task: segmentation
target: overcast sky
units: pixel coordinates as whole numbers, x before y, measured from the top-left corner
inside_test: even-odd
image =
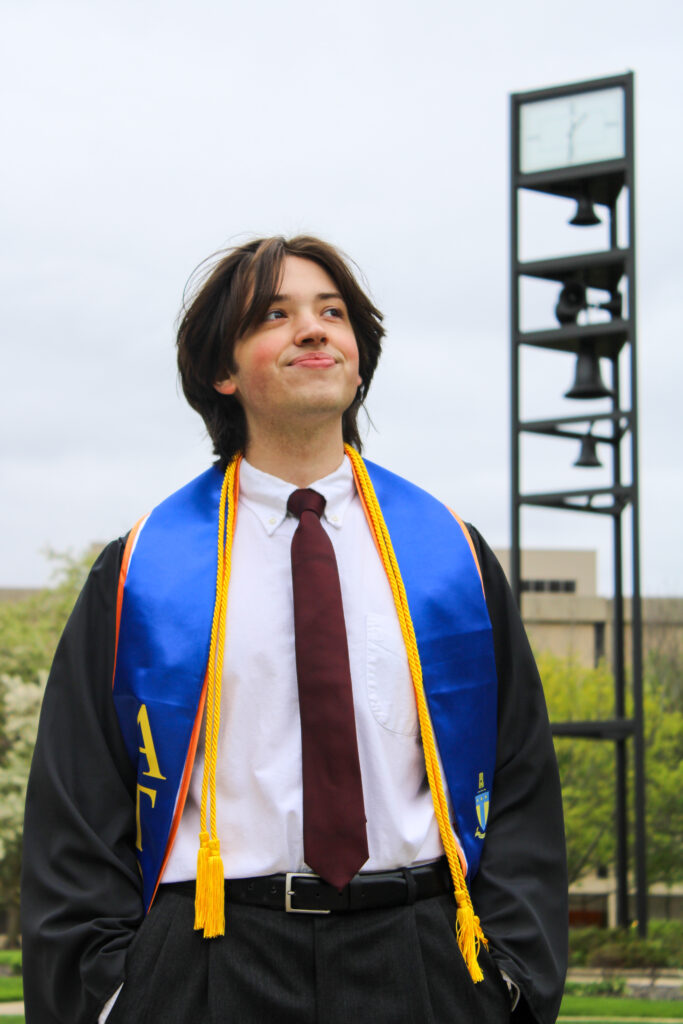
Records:
[[[574,0],[573,4],[379,0],[252,2],[111,0],[5,0],[1,48],[3,253],[0,478],[4,527],[0,541],[0,586],[41,585],[50,575],[43,549],[74,550],[124,533],[141,514],[210,463],[210,448],[201,421],[184,403],[176,384],[173,325],[186,280],[204,256],[253,234],[314,232],[344,248],[362,268],[388,327],[385,353],[370,395],[366,454],[432,491],[479,527],[496,547],[509,544],[508,110],[510,93],[635,70],[643,588],[647,594],[683,594],[681,415],[683,292],[681,285],[683,10],[680,0]],[[522,522],[525,546],[598,547],[602,590],[609,592],[609,528],[602,517],[527,512]],[[577,454],[572,442],[553,441],[530,447],[524,461],[524,483],[531,491],[608,482],[570,468]],[[573,380],[573,361],[557,355],[528,366],[534,416],[583,412],[560,398]],[[524,244],[563,252],[555,237],[577,248],[599,246],[601,229],[565,229],[574,206],[560,202],[549,217],[530,208],[532,230]]]

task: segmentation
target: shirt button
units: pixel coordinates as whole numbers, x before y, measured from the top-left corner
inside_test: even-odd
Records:
[[[276,517],[272,516],[268,519],[269,525],[273,525],[277,522]]]
[[[330,517],[331,521],[335,523],[339,521],[338,517],[337,515],[333,515]]]

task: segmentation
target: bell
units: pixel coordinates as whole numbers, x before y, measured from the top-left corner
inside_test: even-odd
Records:
[[[561,325],[571,324],[575,323],[579,312],[587,307],[586,298],[586,289],[584,285],[579,282],[573,281],[565,284],[560,293],[558,302],[555,308],[555,314],[558,321]]]
[[[589,342],[582,342],[579,349],[577,360],[574,384],[564,397],[578,399],[589,399],[611,397],[612,393],[605,385],[601,377],[599,361],[597,354]]]
[[[598,457],[596,449],[597,445],[597,440],[593,435],[589,434],[582,439],[579,455],[573,466],[587,468],[598,468],[603,466]]]
[[[577,199],[577,207],[574,216],[569,222],[570,225],[577,226],[593,226],[602,223],[602,222],[595,212],[592,201],[585,194]]]

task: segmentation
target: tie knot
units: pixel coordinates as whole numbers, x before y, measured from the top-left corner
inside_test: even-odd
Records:
[[[299,519],[304,511],[313,511],[319,519],[325,507],[326,499],[317,492],[311,489],[297,489],[289,497],[287,505],[288,511]]]

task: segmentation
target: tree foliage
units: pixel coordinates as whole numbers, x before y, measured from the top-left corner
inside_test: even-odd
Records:
[[[37,731],[40,707],[48,672],[40,671],[34,681],[26,682],[18,676],[0,675],[0,702],[3,710],[4,726],[4,753],[0,767],[0,895],[6,903],[18,905],[23,818],[28,772]]]
[[[643,685],[644,692],[646,783],[647,870],[649,884],[659,881],[669,883],[683,880],[683,864],[679,853],[683,844],[683,708],[681,698],[681,679],[683,675],[683,658],[653,655],[646,662]],[[615,747],[609,741],[556,737],[555,744],[563,790],[570,881],[613,864],[615,859],[615,804],[616,782]],[[612,675],[604,664],[593,670],[545,653],[537,658],[552,721],[574,721],[611,718],[614,714],[614,683]],[[633,747],[630,741],[627,746],[629,769],[629,820],[633,824]]]
[[[683,859],[680,854],[683,847],[683,710],[680,697],[681,668],[678,673],[678,697],[675,687],[667,691],[659,687],[659,674],[654,674],[651,663],[646,678],[644,701],[646,765],[646,804],[648,867],[649,882],[661,881],[669,884],[683,880]]]
[[[595,740],[555,737],[555,745],[562,786],[570,883],[601,866],[611,863],[615,856],[614,834],[615,757],[613,745]],[[586,669],[570,661],[543,654],[537,658],[552,721],[577,721],[610,718],[613,713],[613,679],[604,664],[595,669]]]
[[[18,907],[24,803],[29,769],[38,726],[40,707],[51,661],[60,636],[87,573],[94,552],[90,551],[81,557],[53,556],[57,567],[55,585],[38,591],[28,597],[0,603],[0,900],[8,909],[10,923],[8,939],[12,942]]]
[[[29,596],[12,601],[0,602],[0,675],[18,676],[27,681],[36,681],[39,672],[49,669],[57,643],[96,553],[94,549],[89,549],[80,556],[48,552],[54,564],[54,585],[37,590]]]

